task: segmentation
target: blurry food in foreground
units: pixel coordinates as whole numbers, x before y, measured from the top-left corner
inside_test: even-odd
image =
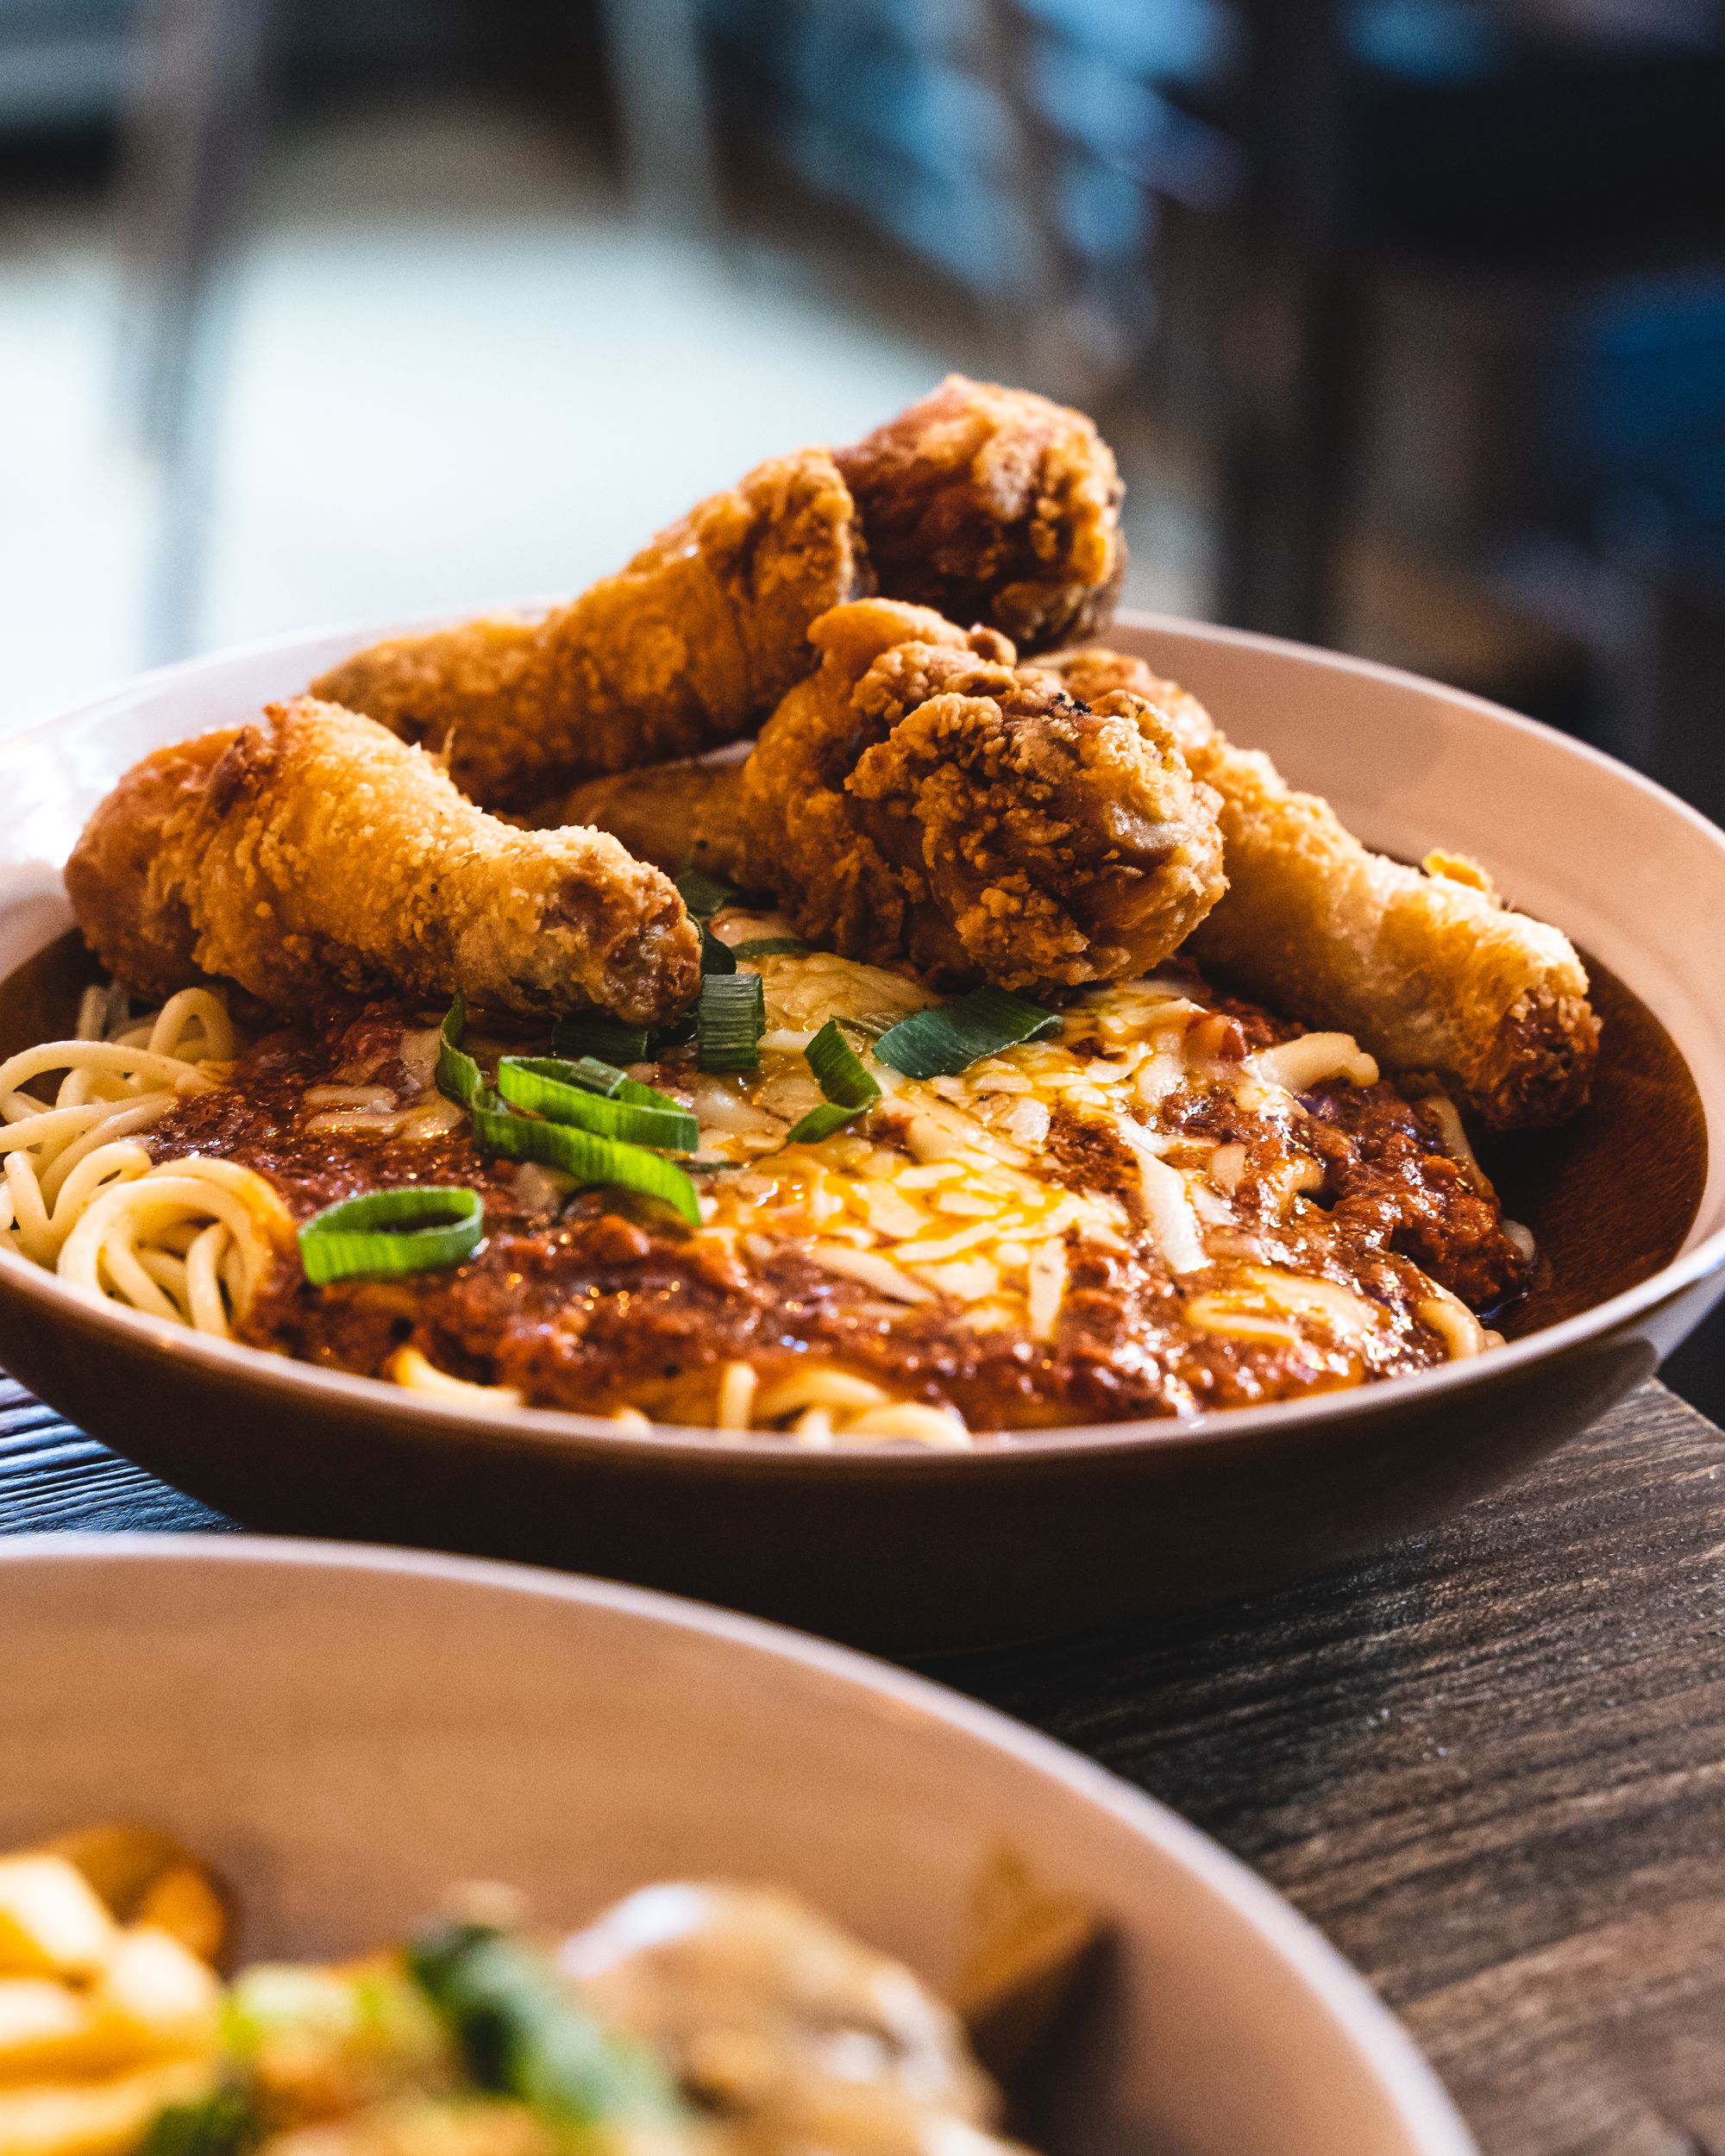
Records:
[[[971,2053],[962,2020],[903,1965],[875,1952],[790,1894],[768,1888],[674,1882],[639,1889],[561,1941],[522,1932],[513,1895],[472,1888],[452,1898],[456,1911],[396,1946],[342,1965],[255,1964],[224,1987],[205,1953],[188,1947],[147,1913],[123,1921],[65,1855],[26,1852],[0,1860],[0,2150],[11,2156],[1009,2156],[1000,2092]],[[997,2016],[1020,1990],[1034,2002],[1063,1981],[1044,1925],[1025,1931],[1026,1887],[1014,1878],[1020,1947],[995,1922],[989,1936],[988,2006]],[[1067,1977],[1096,1928],[1093,1918],[1066,1937]],[[147,1829],[104,1828],[99,1839],[149,1842]]]
[[[667,1018],[687,1006],[699,983],[699,941],[672,883],[606,835],[586,830],[528,833],[489,817],[462,798],[435,761],[367,719],[306,697],[271,707],[260,723],[158,753],[135,767],[99,807],[66,864],[67,890],[86,940],[126,978],[167,993],[211,975],[229,977],[275,1010],[306,1012],[340,997],[396,991],[446,1000],[459,990],[507,1012],[549,1017],[596,1006],[642,1022]]]
[[[1367,850],[1320,798],[1291,789],[1265,755],[1234,746],[1191,696],[1158,678],[1140,658],[1082,649],[1049,661],[1074,694],[1087,700],[1124,690],[1137,694],[1175,735],[1195,773],[1220,795],[1229,890],[1193,935],[1192,956],[1250,993],[1318,1025],[1346,1029],[1389,1067],[1443,1091],[1493,1129],[1541,1127],[1564,1121],[1588,1099],[1600,1029],[1589,1003],[1586,971],[1560,931],[1506,908],[1474,863],[1437,851],[1418,869]]]
[[[0,1857],[0,2149],[8,2156],[110,2156],[145,2147],[163,2112],[207,2099],[223,2039],[222,1987],[210,1965],[225,1928],[221,1895],[202,1867],[163,1837],[142,1829],[109,1827],[68,1837],[55,1847]],[[207,2156],[200,2144],[189,2142],[184,2156]]]
[[[1066,696],[1045,673],[1014,668],[1012,646],[993,631],[963,633],[926,609],[877,599],[836,608],[810,628],[820,666],[778,706],[748,761],[731,770],[691,769],[681,803],[652,772],[591,781],[539,813],[541,819],[618,828],[638,853],[643,830],[630,805],[637,785],[654,818],[671,811],[675,855],[773,896],[800,935],[852,957],[908,958],[927,979],[960,986],[982,981],[1032,994],[1147,972],[1172,953],[1215,902],[1224,886],[1214,796],[1195,781],[1156,706],[1112,691],[1089,707]]]
[[[886,596],[931,607],[963,627],[979,623],[998,629],[1026,654],[1090,635],[1111,620],[1126,563],[1119,513],[1124,492],[1113,454],[1088,417],[1030,392],[953,374],[926,397],[835,458],[858,506],[879,590]]]
[[[963,626],[994,626],[1030,649],[1092,631],[1110,619],[1125,561],[1115,461],[1088,419],[1035,394],[952,377],[919,404],[837,458],[817,448],[768,461],[661,533],[620,572],[537,619],[493,617],[391,640],[355,655],[318,678],[313,693],[375,718],[405,738],[444,754],[455,784],[485,807],[520,808],[583,776],[695,754],[750,734],[814,662],[806,631],[827,609],[868,591],[940,607]]]
[[[706,500],[659,535],[622,570],[536,620],[496,617],[392,640],[363,651],[320,676],[314,694],[372,716],[404,737],[443,754],[457,787],[485,807],[519,807],[576,775],[687,754],[745,735],[807,668],[807,624],[866,585],[852,499],[827,454],[814,448],[761,465],[734,489]]]

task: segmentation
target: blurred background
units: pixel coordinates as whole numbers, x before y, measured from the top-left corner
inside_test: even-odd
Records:
[[[1094,411],[1128,477],[1128,600],[1318,641],[1422,670],[1531,712],[1622,755],[1725,818],[1725,0],[0,0],[0,732],[142,665],[276,630],[568,591],[618,563],[660,524],[770,451],[859,434],[954,367],[1032,384]],[[1667,1372],[1715,1415],[1725,1415],[1725,1324]]]

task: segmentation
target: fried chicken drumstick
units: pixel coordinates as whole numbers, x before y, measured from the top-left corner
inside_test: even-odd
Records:
[[[306,697],[267,709],[261,722],[160,750],[135,766],[97,808],[66,866],[67,889],[85,939],[123,982],[156,997],[211,975],[233,980],[271,1007],[301,1015],[342,996],[396,992],[442,1004],[460,990],[478,1005],[534,1019],[597,1006],[638,1025],[668,1018],[689,1005],[699,985],[699,937],[673,885],[598,830],[524,831],[491,818],[463,799],[434,761],[367,718]]]
[[[1040,396],[952,374],[924,398],[834,459],[856,503],[880,592],[932,608],[959,624],[981,624],[998,629],[1025,655],[1090,635],[1111,620],[1126,561],[1119,520],[1123,491],[1113,454],[1088,417]]]
[[[486,808],[518,808],[577,776],[693,753],[746,734],[814,661],[805,633],[815,616],[865,587],[852,498],[826,453],[814,448],[761,465],[731,490],[705,500],[658,536],[623,569],[536,620],[494,617],[374,645],[327,672],[311,686],[314,695],[367,714],[401,736],[442,754],[458,788]]]
[[[1493,1129],[1540,1127],[1562,1121],[1588,1099],[1599,1033],[1581,961],[1560,931],[1505,908],[1471,865],[1434,855],[1422,871],[1370,851],[1347,830],[1325,800],[1290,788],[1265,755],[1234,747],[1200,704],[1135,657],[1094,649],[1060,655],[1048,662],[1075,695],[1086,699],[1122,691],[1136,693],[1180,742],[1195,772],[1220,794],[1228,893],[1194,933],[1191,952],[1251,994],[1318,1025],[1346,1030],[1392,1069],[1427,1078]]]
[[[632,847],[674,863],[684,855],[775,897],[802,935],[856,958],[907,957],[931,977],[1039,993],[1137,974],[1154,965],[1183,939],[1224,889],[1214,796],[1194,781],[1164,721],[1132,693],[1109,693],[1087,709],[1044,673],[1015,667],[1011,644],[993,630],[962,631],[928,610],[878,599],[839,606],[811,626],[821,666],[783,700],[744,763],[634,773],[589,783],[541,814],[609,823]]]
[[[314,694],[361,711],[444,756],[457,787],[485,807],[517,809],[582,777],[691,755],[750,734],[817,660],[806,634],[816,617],[875,586],[888,595],[937,605],[961,623],[991,624],[1038,648],[1095,630],[1109,617],[1126,559],[1118,523],[1121,489],[1112,455],[1088,419],[1033,394],[951,377],[919,404],[836,458],[816,448],[766,463],[663,531],[623,570],[538,619],[490,618],[381,643],[333,667],[312,685]]]

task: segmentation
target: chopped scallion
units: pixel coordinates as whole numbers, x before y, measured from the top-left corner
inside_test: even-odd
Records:
[[[699,1143],[697,1119],[653,1089],[635,1084],[609,1067],[589,1061],[585,1067],[553,1059],[505,1057],[499,1062],[497,1091],[512,1106],[536,1112],[551,1120],[626,1142],[681,1152],[692,1152]],[[611,1077],[611,1084],[590,1085],[585,1071]],[[630,1094],[648,1095],[644,1103],[628,1097]]]
[[[975,989],[952,1003],[918,1012],[890,1028],[875,1044],[875,1056],[906,1075],[917,1079],[960,1073],[982,1057],[1010,1046],[1058,1032],[1061,1018],[997,987],[985,987]]]
[[[731,948],[713,934],[704,920],[700,924],[700,962],[703,977],[733,975],[737,971],[737,958]]]
[[[742,894],[728,880],[698,868],[689,868],[674,879],[675,886],[692,917],[703,922],[718,912],[736,902]]]
[[[593,1057],[618,1067],[643,1060],[649,1051],[649,1029],[630,1025],[604,1012],[582,1012],[558,1021],[553,1030],[553,1045],[558,1055],[574,1058]]]
[[[788,1133],[787,1143],[815,1144],[830,1136],[881,1099],[881,1088],[844,1038],[837,1020],[829,1019],[806,1050],[806,1059],[825,1096],[823,1105],[803,1116]]]
[[[410,1185],[372,1192],[326,1207],[299,1227],[298,1242],[306,1278],[317,1286],[349,1278],[395,1276],[457,1263],[474,1253],[484,1236],[484,1206],[479,1194],[467,1188]]]
[[[517,1941],[486,1926],[454,1924],[412,1941],[406,1952],[407,1968],[455,2037],[470,2073],[481,2088],[512,2096],[541,2117],[578,2130],[584,2147],[591,2128],[633,2122],[656,2128],[642,2139],[662,2141],[666,2126],[684,2115],[677,2088],[655,2053],[637,2038],[607,2028],[588,2014],[549,1964]]]
[[[466,1009],[464,995],[458,992],[441,1025],[436,1083],[439,1091],[461,1106],[471,1107],[485,1088],[478,1063],[460,1046],[465,1031]]]
[[[747,940],[731,946],[733,957],[750,961],[781,955],[808,956],[812,947],[796,937],[782,936]]]
[[[711,974],[704,979],[697,1013],[697,1060],[700,1070],[715,1073],[747,1071],[759,1068],[759,1040],[765,1025],[763,987],[758,973]]]
[[[518,1160],[532,1160],[565,1171],[583,1185],[609,1185],[634,1190],[667,1203],[693,1225],[700,1225],[698,1195],[686,1172],[674,1163],[637,1144],[600,1135],[563,1123],[541,1120],[510,1111],[487,1098],[474,1104],[472,1112],[474,1140],[482,1150]]]

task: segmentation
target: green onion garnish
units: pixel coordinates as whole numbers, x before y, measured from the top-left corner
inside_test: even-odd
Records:
[[[394,1276],[457,1263],[472,1255],[484,1237],[484,1206],[479,1194],[467,1188],[410,1185],[373,1192],[325,1207],[298,1228],[298,1243],[306,1277],[316,1285],[351,1278]]]
[[[734,975],[737,969],[736,956],[731,947],[715,936],[704,920],[700,924],[700,962],[703,977]]]
[[[466,1010],[464,995],[459,991],[442,1024],[435,1083],[440,1092],[460,1106],[470,1107],[485,1089],[478,1062],[460,1046],[465,1031]]]
[[[585,1068],[611,1076],[612,1085],[591,1086],[583,1077],[570,1081],[584,1067],[552,1059],[505,1057],[498,1063],[497,1092],[512,1106],[536,1112],[555,1122],[624,1141],[685,1153],[694,1151],[699,1141],[697,1119],[646,1087],[638,1087],[607,1066],[590,1062]],[[624,1087],[653,1096],[649,1103],[639,1104],[622,1094]]]
[[[549,1965],[520,1944],[488,1927],[454,1923],[411,1943],[405,1952],[407,1968],[455,2038],[473,2078],[483,2089],[511,2095],[543,2117],[581,2129],[611,2122],[673,2122],[684,2115],[676,2086],[652,2050],[637,2038],[608,2029],[587,2014]]]
[[[725,879],[698,868],[687,868],[674,881],[690,915],[702,923],[716,912],[736,902],[741,895],[737,888]]]
[[[553,1058],[510,1058],[516,1064],[586,1092],[675,1112],[681,1112],[676,1101],[659,1090],[629,1078],[620,1068],[591,1056],[574,1059]]]
[[[518,1160],[531,1160],[564,1170],[582,1185],[608,1185],[628,1188],[662,1200],[693,1226],[700,1224],[697,1193],[685,1171],[672,1162],[640,1146],[558,1122],[543,1121],[495,1106],[489,1098],[475,1103],[471,1112],[474,1139],[481,1150]]]
[[[795,937],[783,936],[747,940],[731,946],[733,957],[752,961],[779,955],[808,955],[812,948],[807,943]]]
[[[759,1038],[765,1027],[762,979],[757,973],[712,974],[704,978],[697,1013],[697,1062],[704,1072],[740,1072],[759,1068]]]
[[[845,1039],[837,1019],[829,1019],[806,1050],[806,1059],[825,1096],[825,1103],[802,1117],[788,1133],[787,1144],[819,1143],[881,1100],[881,1089]]]
[[[1009,1046],[1057,1033],[1062,1018],[995,987],[975,988],[953,1003],[918,1012],[889,1029],[875,1045],[877,1058],[915,1080],[961,1072],[980,1058]]]
[[[648,1054],[649,1057],[657,1057],[666,1049],[683,1044],[694,1038],[697,1029],[696,1012],[693,1008],[681,1017],[649,1029]]]
[[[558,1021],[553,1029],[553,1044],[557,1055],[576,1058],[593,1057],[618,1067],[644,1060],[649,1048],[649,1029],[630,1025],[604,1012],[583,1012]]]

